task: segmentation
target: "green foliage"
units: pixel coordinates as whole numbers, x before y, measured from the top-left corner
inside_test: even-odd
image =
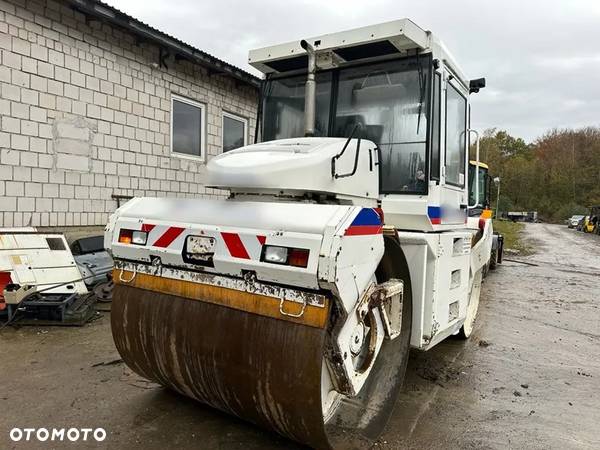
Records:
[[[503,235],[504,239],[504,249],[518,254],[524,256],[529,255],[533,253],[533,247],[523,238],[522,233],[525,224],[506,220],[498,220],[494,219],[493,224],[493,230]]]
[[[580,129],[551,130],[531,144],[527,144],[521,139],[510,136],[507,132],[490,129],[485,131],[480,143],[480,159],[489,164],[491,177],[499,176],[501,180],[500,212],[505,212],[509,210],[537,211],[540,217],[549,221],[560,221],[572,215],[585,213],[591,205],[600,204],[600,128],[588,127]],[[494,188],[492,194],[495,206]],[[475,156],[471,147],[471,156]]]

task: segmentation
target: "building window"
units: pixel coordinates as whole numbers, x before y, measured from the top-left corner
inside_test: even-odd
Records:
[[[195,101],[174,95],[172,95],[171,104],[171,150],[172,154],[177,156],[203,159],[205,154],[205,106]]]
[[[235,149],[247,145],[247,127],[248,123],[247,119],[229,113],[223,112],[223,152]]]

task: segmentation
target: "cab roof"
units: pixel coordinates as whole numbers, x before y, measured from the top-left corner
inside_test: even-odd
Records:
[[[317,52],[317,64],[320,69],[327,69],[346,63],[355,62],[365,59],[381,58],[395,55],[399,56],[418,53],[431,53],[450,67],[456,76],[468,86],[468,81],[443,43],[429,31],[424,30],[409,19],[405,18],[388,22],[307,38],[306,41],[314,47]],[[264,74],[283,73],[307,68],[308,62],[306,51],[302,48],[300,39],[293,41],[249,51],[249,64]]]
[[[477,161],[471,160],[470,159],[470,164],[474,166],[478,166],[482,168],[487,169],[489,170],[489,166],[485,163],[481,162],[477,163]]]

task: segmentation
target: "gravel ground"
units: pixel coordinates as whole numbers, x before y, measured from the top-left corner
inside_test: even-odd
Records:
[[[469,342],[449,339],[427,353],[414,352],[410,361],[405,389],[385,433],[375,447],[389,449],[412,448],[418,449],[483,448],[595,449],[600,448],[600,245],[600,236],[585,235],[562,226],[530,224],[525,227],[526,238],[535,241],[537,252],[523,260],[507,261],[485,280],[476,332]],[[61,448],[57,443],[12,443],[8,433],[13,427],[80,428],[104,427],[109,435],[101,446],[118,449],[153,448],[255,449],[300,448],[286,440],[165,390],[136,376],[121,363],[112,342],[108,313],[83,328],[25,328],[0,330],[0,448]],[[77,447],[100,448],[99,443],[79,442]],[[74,444],[64,442],[63,447],[73,448]]]

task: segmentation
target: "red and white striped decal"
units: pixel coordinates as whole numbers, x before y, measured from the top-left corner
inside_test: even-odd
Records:
[[[242,234],[231,232],[221,232],[221,235],[229,252],[231,257],[244,259],[259,260],[261,255],[262,247],[266,241],[266,236],[262,235],[246,234]]]
[[[231,257],[236,258],[252,260],[259,260],[262,252],[262,247],[266,241],[266,236],[262,235],[238,233],[234,232],[210,232],[206,234],[222,242]],[[143,223],[140,230],[148,233],[148,245],[153,247],[168,248],[187,230],[185,228],[173,226],[165,226]],[[184,245],[180,240],[179,244]]]
[[[186,229],[179,227],[169,227],[152,245],[156,247],[166,248]]]
[[[251,259],[238,233],[221,232],[221,235],[228,249],[231,256],[237,258],[247,259]]]

